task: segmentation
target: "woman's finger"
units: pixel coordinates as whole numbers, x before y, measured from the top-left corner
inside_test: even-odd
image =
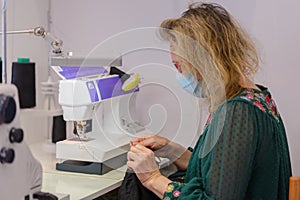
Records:
[[[135,167],[136,167],[135,162],[131,161],[128,160],[127,162],[127,166],[129,169],[134,171]]]
[[[142,160],[146,160],[149,155],[152,151],[146,148],[141,145],[140,146],[145,149],[143,150],[141,150],[135,147],[131,147],[131,149],[127,154],[127,159],[131,161],[140,162]]]
[[[142,138],[134,138],[136,139],[132,139],[130,142],[130,146],[134,146],[138,143],[139,143],[144,139]]]
[[[127,154],[127,160],[130,161],[137,161],[139,157],[138,154],[131,151],[130,150]]]
[[[149,137],[143,138],[145,139],[139,142],[139,143],[144,146],[148,147],[152,147],[154,145],[155,141],[153,136]]]
[[[153,151],[148,148],[140,144],[136,144],[135,146],[131,148],[133,152],[138,153],[149,153]]]
[[[148,140],[148,139],[153,137],[153,135],[144,135],[143,137],[135,138],[130,141],[131,146],[132,145],[136,145],[138,143],[142,143],[146,140]]]
[[[141,151],[134,146],[136,145],[130,147],[130,151],[129,152],[135,153],[139,153]]]

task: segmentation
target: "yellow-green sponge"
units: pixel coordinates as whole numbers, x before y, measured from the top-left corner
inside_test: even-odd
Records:
[[[128,91],[134,89],[140,82],[140,75],[138,74],[133,74],[135,75],[131,75],[123,84],[122,89],[124,91]]]

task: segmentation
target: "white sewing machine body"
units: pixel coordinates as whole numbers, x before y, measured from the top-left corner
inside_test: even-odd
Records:
[[[57,158],[62,159],[78,160],[82,161],[99,162],[103,162],[121,154],[128,150],[128,143],[131,137],[127,126],[130,122],[126,121],[132,113],[130,108],[134,98],[134,92],[138,91],[138,88],[132,91],[126,93],[121,91],[121,87],[117,86],[119,78],[117,75],[107,76],[97,79],[93,78],[86,80],[61,80],[59,88],[59,102],[62,107],[65,121],[73,121],[92,120],[91,126],[91,130],[86,133],[87,138],[74,137],[57,143]],[[115,86],[111,82],[116,83]]]
[[[80,128],[81,133],[77,133],[71,138],[56,143],[56,157],[64,161],[66,165],[57,165],[57,169],[71,171],[77,171],[87,173],[103,174],[109,170],[108,168],[116,168],[125,164],[127,159],[126,155],[129,148],[129,142],[132,138],[132,134],[138,133],[142,133],[145,129],[137,124],[135,120],[135,100],[136,94],[139,90],[138,87],[126,92],[122,90],[122,83],[118,75],[112,75],[108,74],[106,69],[102,69],[98,68],[98,74],[93,76],[83,76],[79,78],[60,80],[59,87],[59,102],[63,110],[64,120],[78,123],[77,132]],[[76,165],[83,165],[86,167],[80,167]],[[82,161],[87,163],[82,164]]]
[[[1,179],[0,184],[0,199],[33,199],[33,194],[40,191],[42,187],[42,167],[39,161],[34,158],[28,146],[23,140],[23,131],[20,125],[20,118],[19,116],[20,112],[17,88],[13,85],[9,84],[0,84],[0,110],[1,114],[0,119],[0,157],[0,175]]]

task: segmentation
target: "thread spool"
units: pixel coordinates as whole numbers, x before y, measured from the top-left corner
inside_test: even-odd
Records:
[[[18,89],[19,98],[20,104],[20,108],[32,108],[36,106],[36,100],[35,79],[35,64],[34,62],[30,62],[30,58],[18,58],[18,62],[13,62],[12,65],[12,77],[11,81]]]
[[[0,70],[1,68],[0,73],[0,83],[2,83],[2,57],[0,57]]]
[[[2,83],[2,57],[0,57],[0,69],[1,67],[0,74],[0,83]]]

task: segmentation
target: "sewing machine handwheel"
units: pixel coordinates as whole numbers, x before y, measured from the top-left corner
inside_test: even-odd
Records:
[[[7,123],[5,124],[12,122],[15,117],[16,113],[16,103],[13,97],[3,95],[2,93],[0,96],[0,124]]]
[[[23,140],[24,134],[22,129],[12,128],[9,133],[9,139],[11,143],[17,142],[15,143],[21,143]]]
[[[0,152],[0,162],[3,163],[12,163],[14,159],[15,155],[14,150],[10,148],[7,148],[3,147]]]

